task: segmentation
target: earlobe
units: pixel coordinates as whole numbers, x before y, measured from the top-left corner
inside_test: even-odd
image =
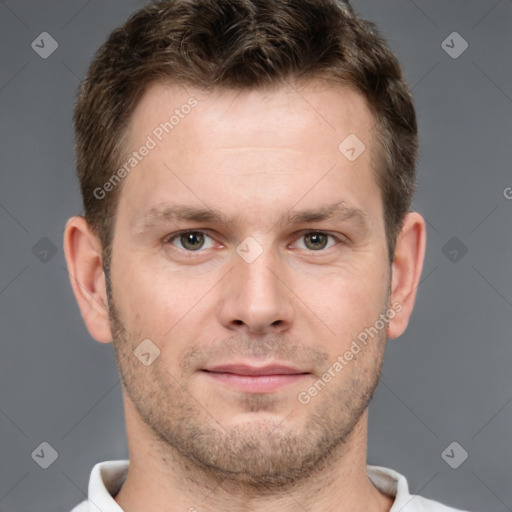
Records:
[[[76,216],[69,219],[66,225],[64,236],[64,249],[68,271],[72,288],[86,326],[92,337],[101,342],[108,343],[112,341],[109,318],[105,278],[103,270],[101,254],[101,245],[97,237],[90,228],[84,217]]]
[[[420,279],[424,259],[426,243],[426,226],[423,218],[418,212],[410,212],[405,216],[401,231],[398,235],[392,267],[390,304],[401,305],[401,311],[389,322],[387,338],[395,338],[401,335],[405,330],[412,312]]]

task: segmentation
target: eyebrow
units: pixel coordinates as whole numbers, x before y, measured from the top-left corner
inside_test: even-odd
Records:
[[[174,204],[151,208],[145,212],[134,221],[134,227],[137,232],[174,221],[215,223],[227,225],[236,222],[241,217],[238,213],[235,218],[228,218],[220,211],[209,208],[194,207],[180,204]],[[353,219],[366,226],[367,216],[363,210],[350,206],[343,200],[320,208],[286,212],[274,225],[311,223],[329,220],[346,221]]]
[[[292,214],[288,213],[279,223],[286,222],[293,224],[317,222],[327,220],[331,220],[346,221],[354,218],[366,224],[367,215],[361,209],[347,205],[345,201],[341,201],[316,209],[298,211]]]

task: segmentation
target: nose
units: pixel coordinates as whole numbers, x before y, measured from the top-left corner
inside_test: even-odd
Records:
[[[283,273],[283,267],[278,259],[273,256],[270,250],[263,250],[262,254],[254,261],[248,262],[234,253],[234,266],[224,283],[218,306],[218,313],[221,324],[230,330],[243,331],[260,334],[281,333],[289,330],[294,321],[295,311],[292,301],[293,295],[286,283],[286,277]]]

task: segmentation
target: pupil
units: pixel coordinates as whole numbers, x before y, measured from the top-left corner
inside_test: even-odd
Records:
[[[203,233],[196,232],[192,233],[184,234],[181,237],[181,241],[184,247],[188,249],[195,250],[200,249],[204,242],[204,238],[202,234]]]

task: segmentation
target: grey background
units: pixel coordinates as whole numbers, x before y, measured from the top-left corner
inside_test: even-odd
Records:
[[[420,126],[422,152],[419,167],[419,186],[414,205],[428,220],[428,248],[415,311],[405,336],[389,342],[382,378],[370,409],[368,463],[388,466],[406,475],[412,491],[457,507],[489,512],[512,510],[512,387],[510,367],[512,360],[512,201],[504,196],[512,183],[512,4],[511,0],[468,1],[358,0],[354,6],[365,17],[376,22],[400,58],[415,98]],[[0,2],[0,89],[2,181],[0,192],[0,221],[2,236],[0,279],[0,309],[1,313],[0,402],[0,511],[68,511],[85,497],[90,468],[98,461],[127,457],[120,384],[111,347],[94,342],[86,331],[70,288],[62,248],[62,233],[67,217],[82,211],[74,169],[71,115],[75,91],[93,53],[111,31],[144,2],[132,0],[68,1],[7,0]],[[470,456],[458,469],[451,469],[440,455],[453,440],[463,446]],[[58,459],[47,469],[41,469],[30,455],[45,440],[58,452]],[[470,44],[461,56],[453,60],[440,45],[455,30]],[[45,30],[59,43],[55,53],[43,60],[30,46]]]

